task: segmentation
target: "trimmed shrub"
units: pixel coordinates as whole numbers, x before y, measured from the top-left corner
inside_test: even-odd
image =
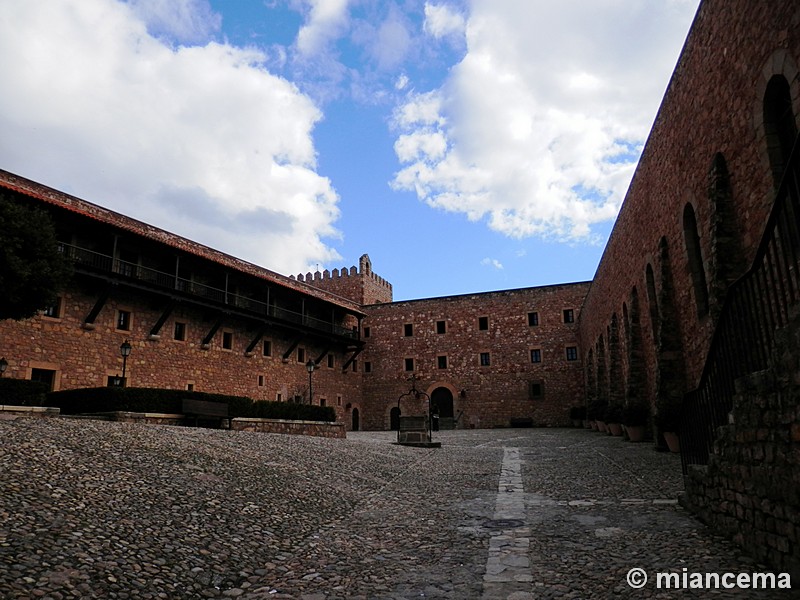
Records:
[[[27,406],[43,406],[49,389],[49,385],[39,382],[20,379],[4,378],[0,378],[0,405]]]
[[[101,387],[52,392],[47,395],[48,405],[60,407],[62,414],[87,414],[120,411],[182,414],[182,400],[189,399],[216,402],[227,404],[230,417],[270,418],[275,419],[320,421],[336,421],[336,416],[333,407],[276,402],[254,401],[250,398],[203,392],[150,388]]]

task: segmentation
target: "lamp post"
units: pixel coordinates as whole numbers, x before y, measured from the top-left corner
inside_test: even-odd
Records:
[[[315,369],[316,365],[313,360],[309,360],[306,364],[306,368],[308,372],[309,376],[309,404],[313,404],[313,396],[312,379],[312,375]]]
[[[0,358],[0,377],[2,377],[8,367],[8,361],[3,357],[4,358]]]
[[[122,384],[122,387],[126,387],[126,372],[127,358],[131,353],[132,347],[127,338],[120,346],[120,352],[123,358]]]

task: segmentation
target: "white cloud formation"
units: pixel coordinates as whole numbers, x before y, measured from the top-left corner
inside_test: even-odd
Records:
[[[323,239],[340,235],[333,225],[338,217],[338,197],[327,178],[317,175],[312,130],[322,113],[290,83],[265,71],[262,54],[211,42],[203,46],[174,48],[151,35],[141,17],[142,8],[155,15],[153,2],[138,2],[136,7],[109,0],[26,1],[5,3],[0,24],[0,76],[5,86],[0,98],[0,168],[10,170],[283,273],[303,272],[309,265],[339,258]]]
[[[180,43],[198,43],[208,41],[209,37],[220,29],[222,20],[220,15],[214,13],[206,0],[171,0],[167,2],[163,0],[127,0],[134,11],[146,24],[150,33],[158,37],[163,37],[176,40]]]
[[[446,4],[434,4],[426,2],[424,8],[425,21],[424,22],[424,31],[436,38],[442,38],[453,35],[460,36],[464,34],[465,26],[465,19],[463,15]]]
[[[348,0],[308,0],[304,2],[308,7],[306,22],[298,32],[296,43],[300,55],[311,56],[318,54],[326,49],[329,43],[341,35],[348,23]]]
[[[503,265],[498,259],[494,259],[487,257],[481,260],[481,265],[485,266],[489,266],[497,270],[503,270]]]
[[[563,240],[592,239],[592,225],[615,218],[698,1],[662,3],[635,0],[588,3],[581,0],[563,0],[559,3],[510,0],[501,3],[473,2],[466,25],[467,53],[440,88],[423,94],[412,92],[394,114],[398,135],[394,150],[403,166],[392,182],[394,189],[414,191],[420,199],[437,208],[466,214],[471,220],[485,219],[489,227],[512,237],[536,236]],[[447,20],[426,4],[428,31],[444,31]]]

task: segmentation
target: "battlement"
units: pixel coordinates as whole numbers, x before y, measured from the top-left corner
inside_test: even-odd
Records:
[[[368,255],[364,253],[359,260],[359,266],[344,267],[337,269],[312,272],[290,276],[290,278],[339,295],[357,302],[362,305],[392,302],[392,285],[386,280],[373,272],[371,261]]]

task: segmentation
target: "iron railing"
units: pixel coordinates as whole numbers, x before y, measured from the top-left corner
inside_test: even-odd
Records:
[[[338,324],[276,306],[254,298],[234,293],[134,263],[118,259],[84,248],[59,242],[59,250],[73,260],[75,264],[88,270],[103,273],[111,273],[121,279],[134,280],[154,288],[176,292],[214,303],[237,308],[260,316],[311,328],[318,331],[355,339],[359,334],[351,328],[344,327]]]
[[[750,269],[728,289],[713,336],[698,388],[685,396],[681,415],[680,432],[681,457],[684,475],[690,464],[706,465],[719,427],[727,424],[732,409],[736,379],[767,368],[776,331],[788,324],[790,309],[800,301],[800,143],[796,143],[780,186],[760,244]]]

